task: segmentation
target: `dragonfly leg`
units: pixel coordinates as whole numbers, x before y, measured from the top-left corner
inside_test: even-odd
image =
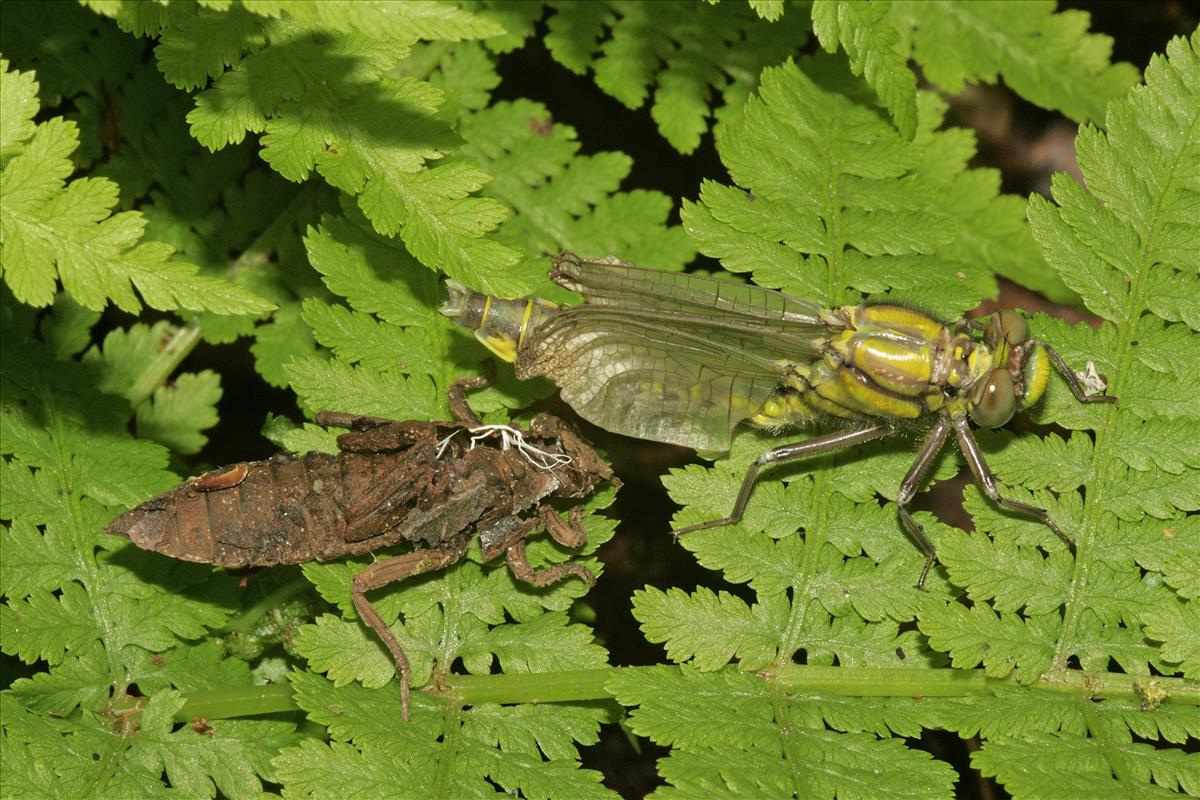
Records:
[[[397,420],[326,410],[317,412],[316,419],[317,424],[326,427],[341,427],[350,429],[361,430],[377,427],[396,424]]]
[[[1088,395],[1081,381],[1057,351],[1043,340],[1032,340],[1032,344],[1038,344],[1044,348],[1051,361],[1067,383],[1074,396],[1080,403],[1118,403],[1118,398],[1114,396],[1102,395]]]
[[[939,417],[938,421],[926,436],[916,459],[901,482],[897,500],[900,517],[907,531],[926,556],[916,587],[923,587],[936,556],[935,548],[925,535],[922,526],[911,516],[908,507],[934,460],[944,445],[951,428],[951,422],[945,417]]]
[[[411,672],[411,667],[404,651],[393,632],[385,623],[365,595],[369,591],[418,575],[438,570],[456,562],[466,553],[467,545],[465,541],[461,543],[438,548],[419,550],[369,565],[353,579],[351,591],[353,604],[362,621],[375,631],[392,655],[401,679],[402,713],[405,721],[409,719]]]
[[[675,537],[701,530],[736,523],[741,519],[760,470],[772,464],[794,460],[852,446],[884,436],[893,430],[891,425],[879,424],[865,428],[835,433],[800,442],[782,446],[764,453],[748,468],[732,512],[727,516],[679,529],[673,532]]]
[[[506,562],[513,576],[519,580],[542,588],[572,575],[579,577],[591,586],[596,584],[596,576],[583,564],[569,563],[558,564],[538,570],[533,568],[529,563],[526,555],[524,539],[521,539],[510,545],[506,552]]]
[[[477,389],[487,387],[491,382],[490,378],[483,376],[469,376],[456,379],[448,390],[449,404],[453,415],[456,420],[468,426],[481,426],[481,421],[468,404],[465,393],[467,389]]]
[[[571,549],[579,549],[587,542],[587,533],[582,524],[583,510],[582,506],[574,506],[569,513],[569,522],[564,523],[555,510],[547,505],[542,505],[537,509],[538,516],[547,532],[558,544]]]
[[[1056,536],[1066,544],[1072,554],[1075,554],[1075,543],[1053,521],[1046,510],[1025,503],[1004,498],[999,491],[995,477],[988,466],[965,418],[953,420],[958,441],[978,487],[984,492],[986,496],[1006,510],[1014,511],[1038,520],[1054,532]]]

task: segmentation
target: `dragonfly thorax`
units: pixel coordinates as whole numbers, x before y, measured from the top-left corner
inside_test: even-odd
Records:
[[[789,365],[789,373],[778,390],[749,418],[758,427],[776,429],[822,416],[850,419],[886,418],[911,421],[933,412],[961,418],[967,416],[983,427],[997,427],[1006,423],[1016,410],[1027,408],[1041,397],[1050,368],[1041,345],[1030,338],[1025,320],[1012,312],[1002,312],[981,326],[962,323],[951,327],[919,311],[901,306],[883,304],[840,307],[835,313],[841,324],[830,332],[817,360]],[[970,335],[983,327],[983,342]]]
[[[953,331],[935,319],[905,306],[881,305],[843,306],[832,312],[839,324],[830,327],[814,360],[790,363],[781,386],[749,419],[759,427],[778,428],[823,416],[847,419],[880,418],[911,421],[944,408],[947,399],[956,395],[958,387],[970,384],[992,366],[986,348],[981,352],[965,332]]]

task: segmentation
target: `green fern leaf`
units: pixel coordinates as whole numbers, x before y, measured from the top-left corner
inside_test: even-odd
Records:
[[[1200,186],[1195,177],[1200,169],[1200,142],[1194,132],[1197,101],[1194,85],[1200,76],[1195,37],[1189,42],[1178,38],[1168,48],[1168,59],[1156,59],[1147,70],[1146,83],[1109,108],[1107,136],[1089,128],[1082,130],[1079,147],[1080,164],[1092,195],[1060,177],[1053,185],[1059,208],[1034,197],[1030,220],[1052,263],[1061,263],[1064,275],[1086,275],[1089,281],[1076,284],[1088,306],[1115,325],[1114,334],[1106,344],[1105,370],[1110,379],[1109,391],[1122,397],[1122,405],[1086,427],[1096,428],[1094,478],[1088,485],[1089,508],[1101,508],[1127,522],[1138,522],[1148,515],[1162,520],[1165,528],[1183,512],[1195,510],[1200,492],[1200,474],[1190,442],[1200,436],[1200,413],[1194,403],[1195,374],[1166,353],[1195,347],[1196,336],[1184,324],[1158,322],[1147,316],[1155,311],[1139,288],[1162,270],[1193,281],[1200,265],[1194,241],[1195,225],[1188,210]],[[1126,457],[1119,448],[1130,433],[1116,433],[1127,426],[1137,431],[1143,424],[1179,435],[1181,445],[1156,458],[1135,445]],[[1103,559],[1113,526],[1093,510],[1081,522],[1080,540],[1096,548],[1095,558]],[[1113,580],[1137,581],[1134,563],[1112,563]],[[1084,617],[1084,608],[1068,608],[1068,631]],[[1195,539],[1177,543],[1183,552],[1196,552]],[[1105,249],[1104,262],[1088,261],[1097,248]],[[1059,643],[1058,653],[1074,652],[1071,640]],[[1144,606],[1138,618],[1151,620],[1158,615]]]
[[[1157,750],[1144,743],[1129,742],[1126,737],[1109,735],[1090,737],[1036,734],[1026,737],[1005,739],[985,745],[971,761],[984,776],[994,777],[1020,796],[1106,796],[1122,792],[1128,781],[1146,785],[1153,779],[1155,788],[1149,793],[1161,796],[1176,796],[1177,788],[1194,795],[1200,785],[1196,778],[1197,758],[1177,750]],[[1122,775],[1113,775],[1107,767],[1114,759],[1130,766]],[[1051,760],[1044,757],[1049,751],[1060,755]]]
[[[401,9],[387,0],[370,0],[346,8],[339,5],[314,4],[303,0],[278,0],[275,8],[306,24],[319,25],[339,31],[359,33],[395,42],[402,46],[422,39],[456,41],[487,38],[505,33],[505,29],[493,21],[454,4],[425,0],[408,3]]]
[[[784,4],[783,0],[749,0],[750,7],[763,19],[774,22],[782,17],[784,10]]]
[[[200,93],[188,120],[198,141],[215,150],[241,141],[247,132],[262,133],[262,157],[287,179],[300,182],[316,171],[330,184],[357,198],[361,209],[380,233],[399,236],[417,260],[493,292],[512,293],[516,287],[505,279],[503,269],[516,261],[516,252],[483,237],[505,216],[504,209],[490,200],[471,197],[490,177],[464,164],[430,165],[456,148],[460,141],[441,116],[445,94],[423,79],[387,76],[420,37],[455,41],[503,33],[495,23],[451,5],[422,3],[334,6],[282,3],[288,21],[235,12],[247,28],[237,43],[240,51],[233,67],[215,74],[202,58],[195,74],[212,74],[212,85]],[[228,11],[201,11],[194,22],[178,22],[163,39],[192,59],[205,43],[198,30],[226,18]],[[402,131],[402,136],[379,137],[381,130]]]
[[[201,450],[208,439],[202,432],[218,423],[216,407],[222,395],[219,376],[210,370],[176,375],[169,386],[155,386],[149,397],[145,396],[150,379],[161,374],[164,347],[177,333],[165,320],[152,326],[136,325],[128,330],[114,330],[107,335],[101,349],[91,349],[84,357],[84,362],[95,366],[99,375],[99,389],[124,396],[135,406],[138,431],[142,438],[158,442],[179,453],[192,454]]]
[[[196,274],[195,266],[170,259],[174,249],[162,242],[141,241],[146,220],[136,211],[110,215],[117,198],[116,185],[104,179],[86,178],[64,183],[73,168],[69,158],[78,141],[75,126],[58,117],[35,126],[15,124],[12,129],[28,138],[11,138],[6,147],[7,158],[0,174],[0,225],[4,244],[0,272],[18,300],[37,306],[50,305],[59,281],[81,306],[100,311],[109,300],[123,310],[135,312],[143,306],[132,290],[135,286],[148,306],[162,310],[181,308],[239,314],[268,312],[272,305],[248,292],[223,281]],[[11,91],[26,100],[17,106],[28,115],[36,109],[27,99],[35,84],[10,71],[6,60],[2,65],[5,96]]]
[[[398,374],[375,372],[340,361],[314,356],[290,362],[286,367],[290,383],[310,411],[333,410],[392,419],[436,419],[444,416],[442,399],[431,381],[416,376],[406,379]]]
[[[667,643],[668,656],[678,662],[693,661],[700,670],[711,670],[722,666],[737,656],[751,669],[764,666],[773,660],[775,643],[781,634],[786,618],[780,613],[786,610],[777,602],[766,602],[751,608],[739,599],[726,593],[715,594],[702,587],[690,596],[677,589],[665,593],[652,589],[643,590],[635,595],[635,616],[643,626],[643,631],[649,641]]]
[[[736,107],[753,86],[754,77],[766,65],[779,63],[798,46],[808,34],[799,15],[783,19],[777,14],[773,31],[755,25],[760,14],[748,13],[739,2],[712,6],[672,3],[651,4],[605,1],[592,3],[553,3],[545,44],[557,61],[579,75],[592,67],[598,87],[631,109],[641,107],[654,89],[651,112],[663,137],[680,152],[691,153],[698,147],[711,115],[710,96],[714,91],[723,94],[728,108]]]
[[[1146,633],[1149,638],[1163,643],[1162,658],[1174,665],[1185,675],[1193,678],[1200,675],[1200,635],[1196,635],[1200,627],[1200,608],[1195,600],[1182,604],[1165,600],[1160,607],[1149,609],[1147,615],[1155,620],[1147,626]]]
[[[267,757],[294,740],[293,725],[274,722],[220,722],[204,737],[187,728],[174,732],[172,717],[184,701],[145,672],[150,653],[166,662],[175,657],[182,637],[195,638],[224,623],[233,605],[236,582],[203,566],[169,562],[99,532],[111,516],[108,504],[132,504],[176,481],[165,469],[166,451],[158,445],[130,439],[125,427],[131,413],[125,400],[97,393],[92,371],[72,359],[59,360],[44,344],[24,338],[18,348],[9,344],[22,333],[7,329],[3,373],[4,498],[0,513],[14,524],[5,535],[2,619],[4,652],[28,662],[43,660],[52,667],[16,683],[3,695],[5,743],[28,749],[37,766],[20,777],[30,784],[11,783],[5,768],[6,793],[24,795],[51,771],[61,779],[56,791],[100,785],[120,794],[152,795],[161,791],[164,768],[174,783],[199,796],[213,796],[217,788],[230,796],[247,796],[260,791]],[[67,739],[99,757],[71,762],[45,757]],[[163,687],[141,707],[125,692],[132,676],[145,677],[145,688]],[[123,707],[118,717],[140,736],[113,735],[114,703]],[[58,714],[54,724],[29,724],[31,709]]]
[[[706,182],[701,191],[701,205],[684,204],[683,221],[706,254],[718,257],[733,271],[753,270],[757,281],[827,305],[841,302],[844,289],[857,284],[864,275],[883,269],[905,269],[904,262],[895,259],[920,254],[935,255],[956,237],[956,225],[935,200],[935,187],[911,172],[922,159],[922,146],[904,142],[872,112],[840,96],[824,92],[793,66],[763,72],[760,99],[751,99],[741,119],[730,123],[720,138],[722,156],[742,191]],[[980,269],[938,258],[926,258],[921,268],[925,285],[943,288],[928,298],[939,311],[967,308],[991,288],[989,283],[955,278],[955,273],[978,274]],[[841,186],[836,208],[806,186]],[[832,214],[843,220],[844,239],[841,244],[828,239]],[[843,244],[852,244],[872,259],[869,264],[860,262],[861,254],[845,255]],[[788,247],[777,243],[786,225]],[[865,284],[873,292],[890,283]],[[930,280],[932,274],[945,274],[945,280]],[[958,296],[946,290],[962,289]]]
[[[961,90],[965,82],[979,80],[993,82],[999,77],[1018,94],[1042,107],[1055,109],[1080,122],[1103,117],[1106,103],[1120,96],[1137,81],[1137,70],[1128,63],[1110,64],[1112,41],[1106,36],[1088,33],[1089,16],[1073,9],[1057,13],[1053,2],[1023,3],[1018,14],[1010,4],[999,2],[964,2],[918,3],[896,3],[896,13],[915,28],[912,43],[912,54],[930,80],[952,94]]]
[[[501,707],[484,703],[457,714],[444,714],[440,704],[414,692],[412,719],[398,728],[393,721],[400,716],[400,697],[394,685],[371,690],[354,683],[339,687],[312,673],[293,673],[292,678],[299,704],[310,711],[313,719],[329,727],[332,740],[327,746],[311,740],[281,753],[274,762],[280,778],[303,796],[321,796],[329,771],[350,770],[346,784],[367,793],[410,792],[421,786],[432,792],[434,776],[452,794],[475,794],[491,782],[529,797],[611,797],[598,783],[599,774],[577,768],[577,743],[594,743],[600,717],[598,710],[581,707]],[[435,641],[444,628],[438,614],[431,632]],[[458,639],[451,627],[450,642]]]
[[[356,310],[373,314],[394,325],[407,326],[413,325],[428,326],[435,316],[429,313],[429,306],[440,301],[441,289],[436,278],[413,270],[417,263],[392,240],[375,235],[360,214],[347,213],[345,217],[326,216],[318,229],[309,233],[304,242],[310,261],[332,294],[345,298]]]
[[[777,698],[767,684],[751,676],[732,673],[702,673],[686,668],[680,673],[658,668],[620,674],[609,684],[623,705],[632,706],[629,725],[635,732],[673,750],[659,765],[660,774],[672,785],[659,793],[668,797],[685,797],[714,794],[730,797],[827,796],[839,792],[838,786],[857,785],[864,794],[911,797],[952,797],[953,771],[923,754],[905,750],[898,741],[858,731],[829,730],[811,701],[792,701],[781,717]],[[869,770],[856,765],[871,763]]]
[[[269,774],[269,758],[281,748],[294,740],[289,723],[243,720],[221,720],[209,723],[203,735],[188,727],[173,731],[173,717],[185,702],[178,692],[165,691],[148,700],[139,715],[138,735],[129,754],[131,760],[153,773],[164,771],[172,785],[193,796],[214,798],[218,790],[228,797],[254,797],[262,792],[261,774]]]
[[[260,35],[260,19],[247,9],[232,8],[222,14],[212,13],[191,15],[173,14],[168,27],[163,30],[155,53],[159,68],[167,81],[178,88],[189,91],[201,88],[211,79],[222,74],[227,67],[239,60],[248,38]]]
[[[287,376],[284,365],[293,358],[301,359],[312,355],[316,352],[311,329],[304,321],[300,307],[291,302],[280,308],[269,321],[256,327],[254,331],[254,342],[251,346],[251,351],[254,356],[256,370],[268,384],[281,389],[287,385]],[[311,302],[321,302],[314,298]]]
[[[889,111],[899,132],[907,138],[915,134],[917,122],[915,77],[905,64],[899,49],[900,37],[888,18],[889,6],[885,3],[864,4],[834,0],[817,0],[813,5],[813,30],[827,52],[835,53],[838,43],[847,51],[854,74],[864,76]]]
[[[552,120],[549,110],[536,102],[497,103],[464,121],[461,130],[468,143],[462,151],[497,177],[484,188],[485,195],[496,198],[516,213],[499,227],[499,238],[527,255],[515,269],[528,277],[528,287],[548,296],[568,296],[547,282],[544,253],[565,250],[598,256],[611,254],[672,269],[680,268],[695,255],[681,228],[665,224],[673,206],[669,198],[657,192],[617,190],[630,173],[632,162],[622,153],[601,153],[583,156],[573,127]]]
[[[315,670],[327,674],[336,686],[343,686],[353,681],[358,681],[368,688],[376,688],[387,685],[393,680],[395,670],[393,662],[377,645],[369,632],[359,625],[348,625],[329,614],[317,619],[314,624],[302,627],[295,644]],[[416,674],[418,681],[427,678],[428,669]],[[411,652],[411,643],[404,640],[403,645]]]
[[[1052,663],[1054,638],[1060,632],[1042,615],[1027,623],[1014,615],[1000,615],[984,604],[968,610],[951,603],[941,607],[926,609],[922,616],[921,629],[929,638],[930,646],[949,655],[955,667],[970,668],[982,664],[989,675],[1002,676],[1012,673],[1022,682],[1029,683],[1048,670]]]

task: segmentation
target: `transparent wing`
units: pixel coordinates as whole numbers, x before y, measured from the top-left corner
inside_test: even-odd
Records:
[[[633,307],[677,309],[706,315],[755,320],[762,326],[801,334],[827,326],[827,313],[819,305],[773,290],[753,285],[703,276],[646,269],[613,259],[598,261],[583,261],[569,252],[557,257],[550,276],[556,283],[581,294],[587,304]]]
[[[545,376],[561,387],[563,399],[588,420],[613,432],[711,450],[727,450],[737,424],[759,412],[797,364],[805,364],[817,357],[836,322],[822,307],[763,287],[706,277],[642,269],[613,259],[586,261],[565,253],[557,259],[550,276],[561,285],[583,295],[585,304],[560,310],[526,336],[516,360],[519,377]]]
[[[525,338],[517,358],[518,377],[545,376],[560,387],[563,399],[586,419],[612,432],[708,450],[728,450],[735,426],[757,413],[785,380],[795,361],[778,354],[766,353],[760,337],[780,332],[744,325],[731,327],[727,320],[674,311],[618,308],[599,304],[563,308]],[[796,341],[793,350],[812,355],[814,343]]]

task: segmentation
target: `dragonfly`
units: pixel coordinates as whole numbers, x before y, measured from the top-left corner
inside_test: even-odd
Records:
[[[806,423],[840,423],[834,432],[767,450],[749,466],[730,514],[674,531],[678,535],[739,522],[763,468],[869,442],[920,423],[929,427],[915,459],[900,485],[897,500],[901,524],[926,557],[917,584],[923,587],[937,552],[908,509],[931,465],[953,432],[978,488],[999,507],[1040,521],[1074,552],[1074,542],[1042,508],[1003,496],[970,427],[998,428],[1042,399],[1053,365],[1080,403],[1116,403],[1117,397],[1091,393],[1052,346],[1032,335],[1026,319],[1006,308],[985,317],[946,323],[912,308],[892,303],[867,303],[829,308],[764,287],[699,275],[643,269],[613,257],[591,260],[562,252],[549,273],[554,282],[583,296],[583,304],[562,307],[537,297],[501,298],[478,293],[453,280],[446,282],[448,298],[440,311],[468,330],[499,358],[515,364],[517,378],[546,377],[559,387],[562,399],[588,421],[612,432],[709,451],[728,452],[736,428],[744,422],[774,431]]]

